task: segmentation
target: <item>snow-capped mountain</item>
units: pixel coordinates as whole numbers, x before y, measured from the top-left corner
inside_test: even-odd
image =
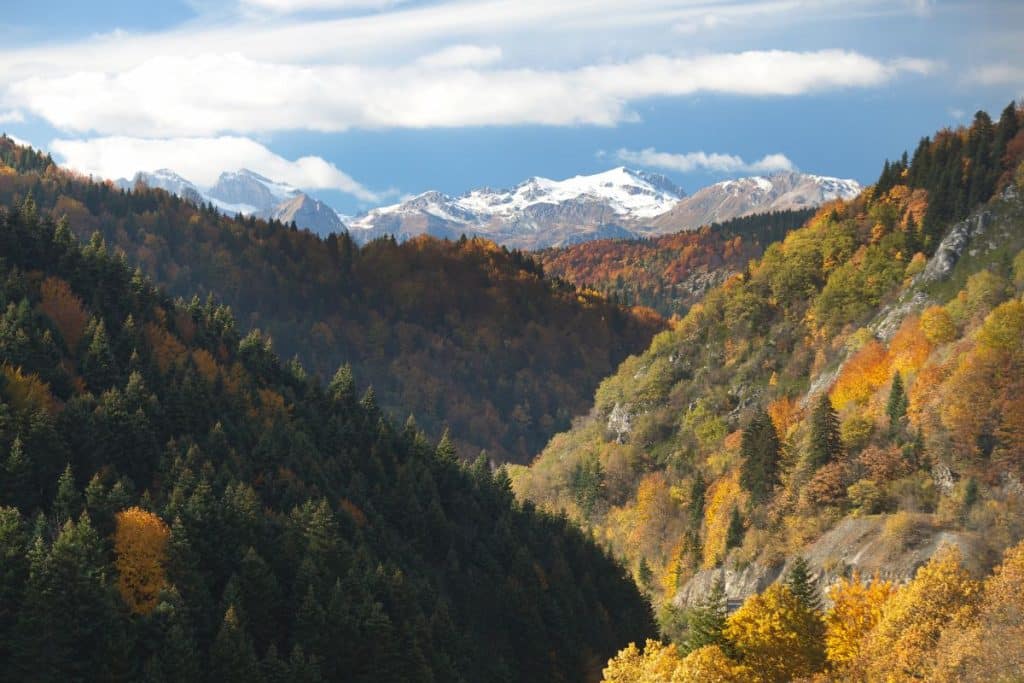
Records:
[[[207,194],[217,206],[245,214],[267,215],[284,202],[289,201],[300,194],[300,190],[284,183],[274,181],[247,169],[241,169],[237,171],[221,173],[215,185],[208,190]]]
[[[117,184],[128,189],[138,182],[160,188],[199,203],[211,203],[226,215],[242,214],[290,222],[324,235],[346,229],[361,244],[384,235],[403,240],[422,234],[452,239],[465,235],[486,237],[506,246],[524,249],[536,249],[604,238],[627,238],[676,232],[755,213],[817,206],[836,198],[851,199],[862,190],[857,181],[793,172],[728,180],[704,188],[689,196],[664,176],[620,167],[600,173],[576,176],[560,181],[535,176],[507,190],[479,188],[455,197],[432,190],[393,205],[380,207],[350,219],[296,188],[245,169],[221,174],[214,186],[202,189],[169,169],[137,174],[133,181],[121,180]]]
[[[634,234],[624,226],[655,217],[672,208],[686,194],[665,177],[619,167],[605,172],[587,176],[577,176],[561,181],[538,177],[531,178],[509,190],[477,189],[455,197],[432,191],[421,194],[401,203],[376,209],[349,221],[350,232],[359,242],[385,235],[393,235],[401,239],[424,233],[440,237],[457,237],[462,234],[484,236],[511,247],[533,249],[604,237],[627,237]]]
[[[837,198],[850,199],[858,195],[863,188],[857,181],[795,172],[782,172],[765,177],[757,176],[725,181],[708,186],[681,200],[669,211],[651,220],[643,232],[662,234],[694,229],[707,224],[756,213],[815,207]]]
[[[152,172],[138,172],[131,181],[121,178],[116,184],[123,189],[131,189],[138,183],[161,189],[198,204],[211,204],[226,215],[253,215],[259,218],[276,219],[286,223],[295,222],[297,226],[324,235],[345,230],[345,226],[335,211],[322,202],[285,183],[274,181],[247,169],[221,173],[213,187],[203,189],[169,169],[162,169]]]
[[[122,189],[131,190],[138,182],[150,187],[163,189],[170,193],[199,204],[204,201],[203,194],[195,185],[170,169],[160,169],[153,172],[138,172],[131,181],[124,179],[120,179],[115,183]]]

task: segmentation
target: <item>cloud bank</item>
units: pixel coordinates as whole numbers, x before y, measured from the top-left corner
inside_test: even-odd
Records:
[[[932,64],[921,60],[880,61],[852,51],[834,50],[803,52],[772,50],[679,57],[652,54],[625,61],[560,70],[487,67],[501,56],[494,48],[459,46],[401,66],[323,65],[292,65],[255,60],[238,53],[154,57],[132,67],[114,71],[82,71],[56,76],[31,76],[8,85],[4,104],[40,116],[57,128],[78,133],[120,134],[145,137],[210,136],[225,133],[262,133],[300,129],[334,133],[350,129],[415,128],[506,125],[610,125],[639,118],[631,105],[646,99],[711,93],[752,96],[790,96],[846,88],[878,87],[903,73],[928,73]]]
[[[699,151],[684,153],[674,153],[662,152],[652,148],[647,148],[642,150],[619,149],[616,153],[616,157],[627,164],[664,169],[684,173],[699,171],[730,174],[735,173],[767,173],[795,170],[795,165],[782,153],[769,154],[754,162],[747,162],[740,157],[735,155]]]
[[[60,162],[83,173],[111,179],[130,178],[138,171],[153,171],[164,168],[172,169],[199,186],[212,187],[221,171],[246,168],[265,176],[305,189],[335,190],[349,194],[368,202],[379,201],[380,195],[368,189],[332,164],[319,157],[308,156],[293,160],[283,158],[251,139],[232,136],[165,139],[148,139],[114,136],[84,140],[70,139],[55,139],[49,146]]]

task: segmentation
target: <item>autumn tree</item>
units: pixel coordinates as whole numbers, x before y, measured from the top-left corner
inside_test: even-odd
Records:
[[[118,573],[118,588],[123,600],[134,613],[148,614],[156,607],[160,591],[166,583],[165,569],[170,531],[166,524],[156,515],[136,506],[116,513],[116,525],[114,539],[114,548]]]
[[[957,546],[944,546],[927,564],[919,569],[913,581],[901,589],[886,602],[876,628],[870,634],[860,651],[865,654],[867,677],[872,680],[910,681],[930,678],[935,662],[934,654],[944,628],[965,628],[976,614],[980,584],[971,578],[961,565],[961,555]]]
[[[760,594],[750,597],[739,610],[729,617],[724,632],[725,637],[737,648],[741,662],[757,673],[759,680],[770,682],[790,681],[798,677],[811,675],[821,669],[825,662],[823,625],[819,614],[805,606],[787,585],[776,583]]]
[[[848,578],[842,578],[828,591],[832,605],[824,616],[826,629],[825,636],[826,655],[830,663],[837,667],[851,667],[859,660],[864,640],[880,620],[885,604],[897,589],[891,582],[881,580],[876,576],[866,583],[856,571]]]

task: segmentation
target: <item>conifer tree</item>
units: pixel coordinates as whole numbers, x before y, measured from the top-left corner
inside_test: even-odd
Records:
[[[808,609],[820,612],[822,608],[820,595],[816,586],[816,582],[811,573],[807,561],[801,556],[796,558],[786,578],[786,584],[797,599]]]
[[[743,520],[738,507],[733,506],[726,534],[726,550],[739,546],[742,542],[744,534],[744,529]]]
[[[714,581],[710,590],[690,612],[688,620],[688,630],[683,650],[688,653],[710,645],[716,645],[724,649],[728,649],[728,642],[723,634],[726,623],[726,596],[722,577],[717,577]]]
[[[892,384],[886,407],[886,412],[889,418],[890,424],[890,434],[895,435],[900,428],[906,415],[908,404],[908,399],[904,387],[900,372],[897,371],[893,377]]]
[[[741,443],[741,454],[743,458],[740,474],[740,484],[750,492],[754,503],[760,502],[767,498],[779,481],[780,442],[773,423],[768,413],[761,409],[743,432]]]
[[[811,420],[810,446],[808,454],[808,463],[812,469],[816,469],[841,457],[843,450],[840,434],[838,416],[827,393],[823,392],[814,410]]]
[[[224,683],[262,683],[262,673],[252,645],[237,615],[234,606],[229,606],[226,612],[219,632],[210,649],[210,669],[213,680]]]

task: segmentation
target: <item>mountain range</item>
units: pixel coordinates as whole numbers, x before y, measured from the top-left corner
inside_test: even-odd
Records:
[[[600,239],[647,237],[694,229],[707,224],[758,213],[815,207],[836,198],[849,199],[860,193],[861,185],[854,180],[791,172],[728,180],[701,189],[690,196],[665,176],[619,167],[594,175],[579,175],[560,181],[534,176],[510,189],[478,188],[454,197],[434,190],[349,218],[294,187],[245,169],[222,173],[215,185],[204,190],[169,169],[137,173],[133,180],[118,180],[118,186],[128,189],[141,182],[199,203],[211,203],[223,213],[248,215],[291,222],[322,235],[347,229],[357,242],[364,243],[380,237],[395,236],[400,242],[420,234],[456,239],[462,235],[485,237],[505,246],[530,250]]]

